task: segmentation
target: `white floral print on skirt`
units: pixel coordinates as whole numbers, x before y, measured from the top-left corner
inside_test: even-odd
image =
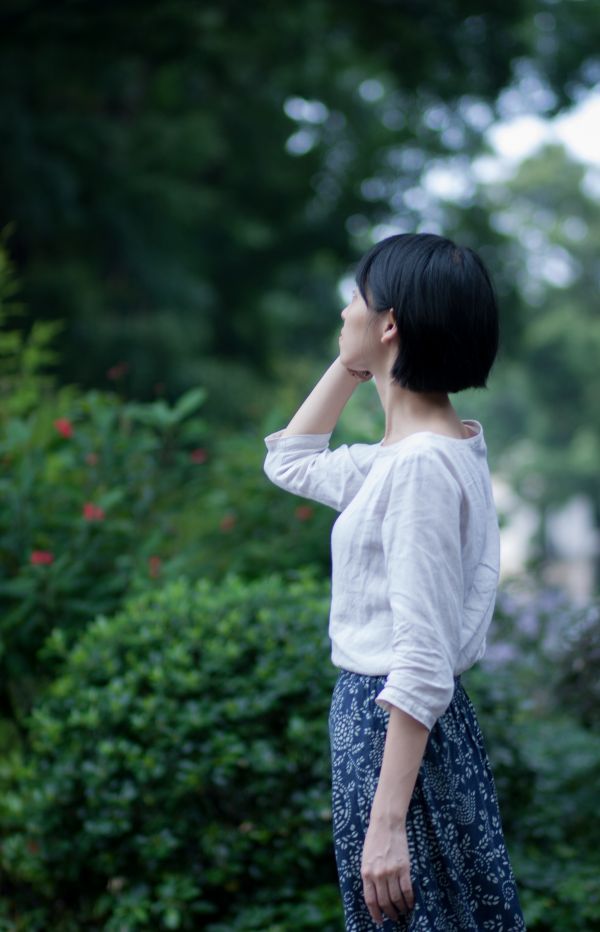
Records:
[[[407,839],[411,864],[411,879],[415,903],[409,914],[396,921],[386,918],[380,927],[373,921],[365,904],[360,870],[363,848],[370,812],[380,773],[390,713],[373,701],[382,688],[387,676],[372,676],[340,670],[332,695],[329,724],[332,770],[332,807],[334,848],[343,906],[346,932],[520,932],[525,928],[516,885],[504,839],[494,779],[473,705],[458,675],[451,703],[431,729],[407,815]]]

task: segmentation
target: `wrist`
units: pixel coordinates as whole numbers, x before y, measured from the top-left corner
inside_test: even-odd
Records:
[[[338,355],[334,361],[333,365],[337,368],[337,370],[345,376],[347,376],[350,381],[354,382],[354,381],[349,370],[343,362],[341,361],[341,357]]]
[[[340,356],[338,356],[333,364],[342,375],[346,383],[353,389],[362,382],[367,380],[373,376],[369,373],[367,378],[360,378],[357,370],[351,370],[342,362]]]
[[[371,809],[371,821],[381,824],[392,825],[401,828],[405,828],[406,824],[407,811],[405,807],[398,804],[397,800],[386,798],[380,795],[379,797],[376,792]]]

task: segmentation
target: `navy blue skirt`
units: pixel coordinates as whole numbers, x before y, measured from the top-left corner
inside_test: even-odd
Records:
[[[373,701],[383,687],[387,676],[371,676],[341,670],[333,691],[329,719],[329,730],[332,765],[332,811],[334,848],[347,932],[484,932],[515,932],[526,929],[503,833],[495,784],[474,708],[459,678],[455,677],[454,695],[448,708],[432,727],[409,806],[406,825],[414,908],[396,922],[386,917],[380,927],[372,920],[364,899],[360,870],[363,846],[381,768],[390,713]]]

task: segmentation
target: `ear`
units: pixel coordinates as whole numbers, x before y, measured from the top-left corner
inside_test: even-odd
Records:
[[[398,335],[398,330],[393,311],[394,310],[390,309],[383,315],[382,332],[381,341],[386,343],[397,340]]]

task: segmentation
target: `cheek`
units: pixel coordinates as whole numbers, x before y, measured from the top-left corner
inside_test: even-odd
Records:
[[[376,329],[372,320],[373,319],[367,318],[364,323],[364,336],[365,342],[372,346],[375,342],[376,338]]]

